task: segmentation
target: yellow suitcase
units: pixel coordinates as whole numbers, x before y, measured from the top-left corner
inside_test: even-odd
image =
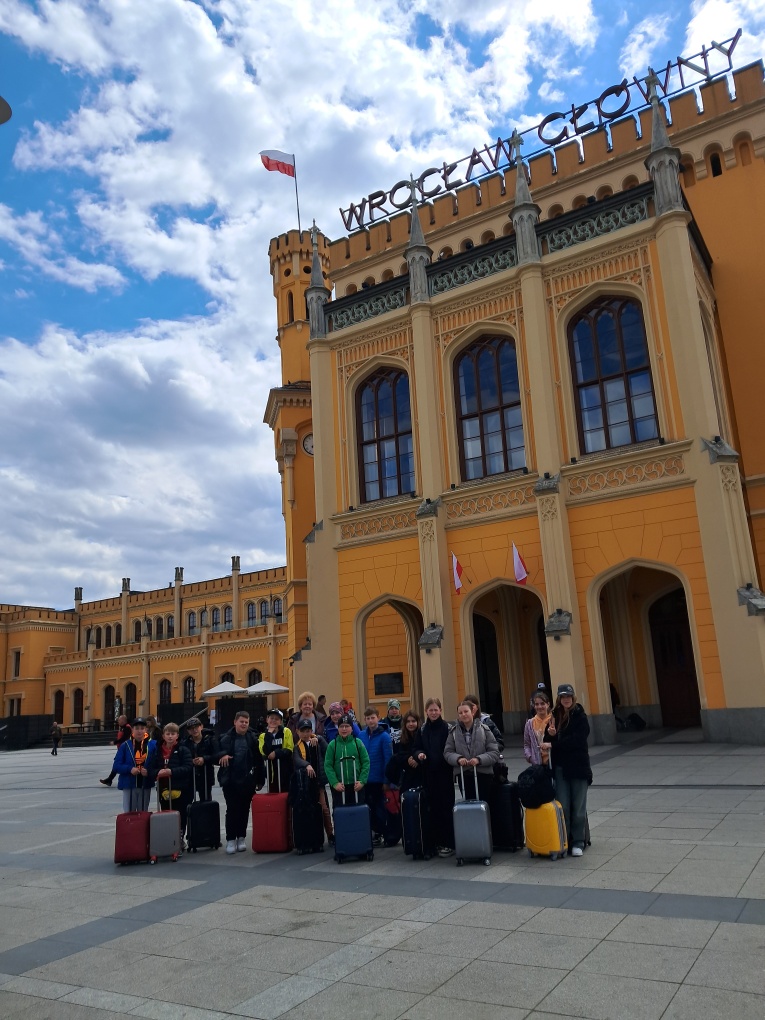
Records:
[[[529,856],[548,856],[554,860],[565,855],[568,846],[564,813],[561,804],[557,801],[553,801],[534,809],[526,809],[524,815],[525,839]]]

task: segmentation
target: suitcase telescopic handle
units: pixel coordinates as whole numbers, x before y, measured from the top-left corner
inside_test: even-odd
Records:
[[[340,761],[341,767],[341,777],[342,775],[342,763],[346,761],[351,761],[353,764],[353,776],[354,788],[357,781],[357,773],[356,760],[355,756],[348,755],[341,757]],[[343,780],[343,789],[342,793],[344,806],[346,803],[346,796],[345,783]]]
[[[480,800],[478,788],[478,779],[477,766],[473,765],[474,778],[475,800]],[[464,767],[460,765],[462,789],[465,800],[468,800],[466,793],[466,787],[464,773]]]
[[[280,761],[277,756],[275,760],[276,767],[277,787],[277,792],[281,793]],[[268,767],[268,759],[266,762],[266,769],[267,793],[271,793],[270,771]]]

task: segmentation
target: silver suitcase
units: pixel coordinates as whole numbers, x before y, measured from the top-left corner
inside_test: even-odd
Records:
[[[487,866],[491,864],[492,848],[492,840],[489,805],[484,801],[473,799],[456,803],[453,812],[456,864],[461,867],[465,861],[480,860]],[[475,793],[478,791],[477,770],[474,766]],[[464,769],[462,771],[462,788],[465,792]]]
[[[149,856],[151,864],[156,864],[158,858],[164,857],[177,861],[181,851],[181,835],[180,812],[171,810],[161,810],[160,791],[157,783],[157,793],[158,811],[151,814],[149,829]]]

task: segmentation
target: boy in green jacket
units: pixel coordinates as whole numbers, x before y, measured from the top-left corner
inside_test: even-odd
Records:
[[[324,763],[325,772],[333,792],[333,808],[335,809],[344,803],[350,805],[364,803],[363,788],[368,779],[370,768],[369,756],[362,742],[352,732],[353,721],[349,715],[343,715],[338,721],[338,736],[329,743]],[[345,758],[353,758],[355,762],[355,783],[354,781],[354,761],[341,761]]]

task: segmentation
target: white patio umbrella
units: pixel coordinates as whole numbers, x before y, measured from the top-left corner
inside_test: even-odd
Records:
[[[289,692],[289,688],[284,686],[267,681],[262,681],[247,688],[246,691],[249,695],[263,695]]]
[[[228,681],[223,681],[216,686],[202,693],[203,698],[240,694],[245,694],[248,690]]]

